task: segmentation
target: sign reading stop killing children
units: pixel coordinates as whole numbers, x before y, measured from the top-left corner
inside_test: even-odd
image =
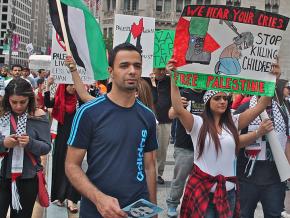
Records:
[[[173,50],[173,45],[174,41],[175,31],[171,30],[158,30],[160,31],[155,31],[154,44],[154,56],[153,61],[154,59],[153,67],[156,68],[165,68],[166,65],[168,61],[172,56]]]
[[[188,5],[184,9],[176,27],[173,56],[177,61],[177,71],[173,76],[178,86],[185,87],[190,87],[198,89],[207,89],[218,90],[255,95],[273,96],[275,88],[275,76],[271,74],[272,64],[276,62],[282,40],[289,21],[288,17],[259,10],[247,8],[215,5]]]
[[[65,46],[64,42],[62,40],[58,35],[55,30],[53,30],[52,41],[51,62],[51,75],[54,79],[54,82],[60,84],[73,84],[73,83],[70,71],[69,71],[68,67],[66,67],[64,62],[67,55],[66,53]],[[85,84],[92,84],[94,81],[94,77],[93,72],[87,72],[83,67],[77,66],[78,71],[80,76],[82,80]]]
[[[134,45],[141,50],[142,54],[142,77],[149,77],[149,75],[153,69],[153,53],[154,45],[153,47],[154,40],[155,24],[155,20],[154,18],[135,16],[115,14],[115,23],[114,34],[113,47],[125,42],[128,42]]]

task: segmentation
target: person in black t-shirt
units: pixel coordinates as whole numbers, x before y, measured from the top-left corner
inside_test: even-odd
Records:
[[[240,150],[238,157],[237,174],[239,178],[240,186],[241,217],[246,218],[250,218],[254,217],[254,213],[258,202],[261,202],[263,209],[264,217],[280,217],[284,207],[285,187],[285,183],[280,181],[280,177],[270,147],[269,143],[266,136],[259,134],[258,127],[261,122],[260,118],[258,117],[246,128],[242,130],[242,134],[249,132],[256,132],[257,136],[255,142]],[[266,110],[274,125],[274,129],[281,145],[284,150],[289,146],[289,132],[288,117],[277,102],[277,98],[272,100],[272,104],[268,106]],[[257,102],[257,97],[253,96],[249,102],[241,105],[235,113],[237,114],[241,113],[248,108],[254,107]]]
[[[156,69],[158,68],[154,69],[155,82],[156,86],[155,91],[156,93],[154,101],[154,105],[156,112],[156,116],[158,121],[157,130],[157,134],[159,146],[157,152],[157,174],[158,172],[157,182],[160,184],[164,184],[164,181],[162,177],[164,171],[169,141],[171,126],[171,120],[168,116],[168,112],[171,106],[170,87],[170,77],[166,73],[165,68]]]
[[[183,191],[186,180],[189,173],[192,168],[194,157],[194,151],[192,141],[190,135],[187,134],[186,131],[180,121],[177,118],[176,131],[176,140],[174,146],[174,156],[175,162],[173,180],[172,178],[170,191],[166,201],[167,203],[168,209],[167,213],[168,217],[177,217],[178,215],[176,208],[178,207]],[[203,98],[205,91],[188,89],[183,89],[180,91],[182,98],[183,104],[190,112],[197,115],[203,112],[204,108],[204,103]],[[173,119],[176,118],[173,107],[171,107],[169,111],[169,118]]]

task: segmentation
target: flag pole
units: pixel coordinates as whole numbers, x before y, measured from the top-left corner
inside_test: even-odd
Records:
[[[66,27],[65,26],[63,13],[60,0],[56,0],[58,12],[59,13],[59,17],[62,31],[64,42],[66,47],[66,51],[67,55],[72,56],[67,35]]]

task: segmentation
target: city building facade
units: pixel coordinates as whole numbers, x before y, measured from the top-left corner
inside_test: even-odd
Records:
[[[50,48],[52,31],[52,25],[50,21],[48,2],[47,0],[33,0],[32,3],[32,11],[31,26],[31,30],[30,41],[33,45],[34,51],[37,54],[48,54]]]
[[[0,0],[0,13],[1,11],[0,18],[1,16],[0,23],[0,45],[2,46],[6,35],[9,28],[11,29],[11,23],[9,26],[9,21],[16,25],[12,33],[19,35],[20,44],[19,47],[18,56],[11,55],[11,64],[24,64],[26,61],[27,63],[28,55],[26,51],[26,46],[30,41],[31,20],[32,6],[32,0]],[[2,54],[2,48],[1,46],[0,53],[0,63],[9,64],[9,54],[5,55]]]
[[[48,49],[51,43],[51,36],[50,32],[48,4],[47,0],[0,0],[0,64],[20,64],[24,66],[28,66],[28,54],[26,50],[26,45],[32,43],[34,48],[34,52],[38,54],[44,54],[48,52]],[[11,29],[9,22],[15,23],[15,28],[12,33],[19,35],[20,44],[19,47],[19,51],[17,55],[3,54],[3,45],[6,39],[7,41],[6,35]],[[9,61],[9,57],[12,59]]]

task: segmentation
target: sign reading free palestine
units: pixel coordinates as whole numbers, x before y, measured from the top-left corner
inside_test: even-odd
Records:
[[[250,8],[235,7],[220,5],[188,5],[184,9],[177,25],[175,35],[173,57],[177,62],[177,71],[173,76],[178,86],[200,89],[207,89],[255,95],[273,96],[275,88],[275,76],[271,73],[273,65],[277,60],[280,46],[290,18],[284,16]]]

